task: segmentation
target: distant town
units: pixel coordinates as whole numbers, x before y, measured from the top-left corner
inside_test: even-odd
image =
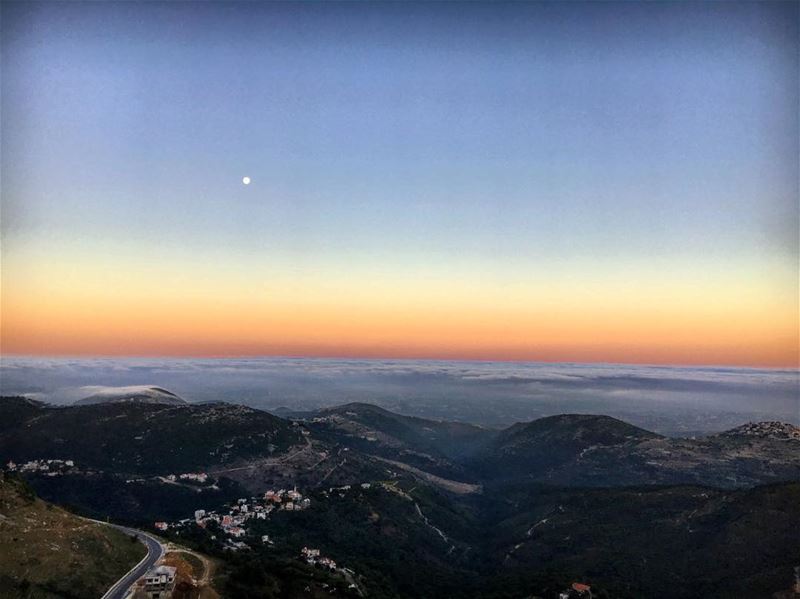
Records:
[[[164,533],[170,532],[179,536],[191,527],[206,529],[218,527],[222,534],[211,534],[210,539],[216,542],[223,551],[237,552],[251,550],[254,542],[267,547],[274,545],[274,541],[269,534],[258,534],[251,529],[254,522],[268,520],[274,512],[297,512],[313,508],[312,501],[295,487],[289,489],[270,489],[259,495],[246,498],[240,498],[222,510],[204,509],[196,509],[192,517],[172,522],[157,521],[152,524],[155,530]],[[350,588],[359,594],[363,593],[355,580],[355,573],[352,569],[339,566],[335,560],[323,554],[320,549],[303,545],[298,551],[298,558],[311,566],[317,566],[344,576]],[[343,496],[354,487],[363,490],[373,489],[373,483],[364,482],[357,485],[346,485],[329,488],[321,492],[322,497]],[[210,479],[206,473],[188,473],[164,477],[170,480],[190,480],[204,483]]]
[[[76,463],[71,459],[37,459],[20,464],[10,461],[6,464],[6,470],[11,472],[30,473],[36,473],[48,476],[59,476],[74,468]]]

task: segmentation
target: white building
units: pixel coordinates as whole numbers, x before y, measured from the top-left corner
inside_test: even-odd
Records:
[[[145,575],[145,592],[148,599],[163,599],[171,596],[171,592],[175,583],[176,568],[168,566],[162,565],[150,569]]]

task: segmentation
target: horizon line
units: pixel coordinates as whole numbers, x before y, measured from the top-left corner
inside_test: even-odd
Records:
[[[653,368],[733,369],[746,370],[782,370],[797,371],[800,375],[800,363],[785,365],[735,364],[715,363],[622,362],[595,360],[578,361],[560,360],[541,360],[481,358],[370,356],[358,355],[310,355],[288,354],[112,354],[25,354],[0,352],[0,366],[5,358],[68,360],[148,360],[244,360],[249,359],[320,360],[390,361],[395,362],[450,362],[496,364],[531,364],[556,366],[561,365],[587,365]]]

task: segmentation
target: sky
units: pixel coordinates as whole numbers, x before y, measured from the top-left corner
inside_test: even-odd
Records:
[[[0,8],[2,253],[0,352],[6,356],[326,356],[798,367],[798,280],[800,4],[794,3],[181,3],[4,2]]]

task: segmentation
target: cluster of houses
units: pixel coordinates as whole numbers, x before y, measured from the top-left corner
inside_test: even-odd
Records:
[[[333,572],[337,571],[343,575],[349,584],[348,588],[356,591],[359,596],[363,597],[365,595],[355,582],[355,573],[352,569],[344,567],[338,567],[334,560],[326,556],[321,555],[320,549],[304,547],[300,550],[300,558],[308,564],[312,566],[319,566],[327,569]],[[328,587],[324,583],[323,588]]]
[[[184,473],[176,475],[174,474],[170,474],[165,477],[168,481],[173,482],[181,481],[186,482],[193,482],[201,484],[205,484],[209,479],[208,474],[200,472],[202,473]]]
[[[248,542],[260,541],[262,545],[274,545],[268,533],[256,537],[252,529],[248,530],[249,523],[258,520],[266,520],[271,513],[282,511],[298,511],[308,509],[311,505],[311,501],[295,488],[291,489],[268,490],[262,495],[239,499],[225,509],[218,511],[199,509],[194,512],[194,517],[170,523],[162,521],[154,523],[155,528],[160,531],[175,530],[179,535],[181,529],[191,526],[198,526],[204,529],[213,523],[211,539],[221,544],[224,551],[239,551],[252,549],[242,540],[245,536]],[[355,573],[350,569],[338,567],[334,560],[321,554],[319,549],[303,547],[300,553],[300,558],[310,565],[317,566],[332,571],[339,571],[349,579],[350,588],[359,589],[352,579]],[[371,483],[362,483],[358,485],[346,485],[338,487],[331,487],[321,494],[326,497],[343,496],[352,489],[371,489]],[[220,528],[224,536],[218,539],[219,532]]]
[[[215,480],[206,473],[202,472],[191,472],[193,473],[170,474],[151,477],[143,477],[141,476],[125,479],[126,484],[130,484],[145,483],[153,481],[170,484],[180,484],[196,486],[200,486],[209,489],[215,490],[219,488]]]
[[[319,549],[314,549],[306,547],[303,547],[300,553],[302,558],[310,565],[319,565],[329,569],[334,572],[337,568],[336,562],[330,558],[325,556],[322,556]]]
[[[11,472],[35,472],[43,474],[47,476],[58,476],[75,467],[74,460],[50,459],[38,459],[19,464],[9,461],[6,465],[6,469]]]
[[[340,497],[344,497],[346,492],[351,490],[352,486],[350,485],[346,485],[338,487],[331,487],[326,491],[322,491],[322,494],[326,497],[333,495],[337,495]],[[372,485],[368,481],[357,486],[359,488],[366,490],[370,489]]]
[[[356,591],[359,596],[365,596],[354,580],[355,573],[352,569],[344,567],[339,568],[334,560],[326,556],[321,555],[320,549],[304,547],[300,550],[300,558],[308,564],[312,566],[319,566],[327,569],[333,572],[338,571],[345,576],[346,580],[350,583],[348,588]],[[327,585],[323,585],[325,588]]]
[[[249,548],[243,541],[237,541],[247,534],[246,525],[249,520],[265,520],[272,511],[300,511],[308,508],[312,502],[295,489],[268,490],[261,496],[238,499],[236,503],[230,506],[227,513],[221,513],[199,509],[194,512],[194,519],[185,519],[174,523],[160,522],[155,522],[154,526],[158,530],[178,529],[193,524],[205,528],[212,522],[216,523],[226,535],[224,542],[225,548],[236,551]],[[261,542],[265,544],[271,544],[268,535],[262,535]]]
[[[180,484],[205,487],[213,489],[217,489],[216,481],[206,473],[202,472],[189,472],[191,473],[169,474],[155,477],[155,479],[168,484]],[[145,479],[139,478],[126,481],[127,482],[145,482]]]
[[[592,599],[592,594],[591,587],[585,583],[573,582],[569,588],[559,593],[559,599]]]
[[[264,500],[268,507],[275,509],[287,510],[290,511],[307,509],[310,505],[310,499],[302,496],[295,488],[289,491],[282,489],[277,491],[269,490],[264,493]]]
[[[763,422],[753,422],[747,423],[724,433],[725,436],[771,437],[784,440],[800,440],[800,428],[791,424],[785,423],[778,421],[767,421]]]

